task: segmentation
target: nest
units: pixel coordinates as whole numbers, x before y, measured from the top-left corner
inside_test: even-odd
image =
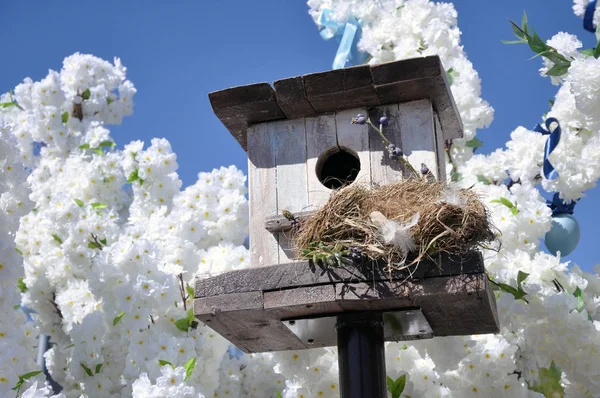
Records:
[[[306,248],[315,247],[316,243],[340,247],[358,252],[372,260],[384,260],[393,269],[406,266],[407,257],[414,254],[416,263],[424,256],[442,252],[463,253],[484,245],[488,246],[497,240],[497,234],[489,219],[487,210],[474,192],[437,182],[429,182],[424,179],[411,179],[383,186],[369,186],[354,184],[335,191],[325,205],[301,224],[295,239],[295,245],[298,256],[306,256]],[[401,225],[410,226],[407,230],[414,244],[410,251],[388,242],[382,233],[381,219],[393,221]],[[411,226],[411,220],[417,221]]]

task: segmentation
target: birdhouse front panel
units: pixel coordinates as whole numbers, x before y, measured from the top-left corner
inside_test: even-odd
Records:
[[[376,126],[385,115],[388,124],[382,128],[386,139],[402,151],[404,158],[417,170],[422,170],[433,179],[445,180],[445,140],[462,137],[462,125],[439,58],[435,56],[376,65],[368,65],[301,76],[274,82],[274,90],[267,82],[228,89],[208,94],[215,113],[249,155],[250,249],[254,268],[294,261],[293,231],[266,229],[267,220],[279,215],[294,220],[295,214],[318,209],[327,201],[334,190],[349,184],[384,185],[408,177],[409,173],[402,163],[391,159],[385,142],[372,126],[364,123],[352,123],[359,113],[368,117]]]
[[[377,121],[383,116],[387,117],[388,123],[384,130],[386,137],[399,148],[418,170],[424,164],[437,179],[445,179],[444,163],[438,157],[444,137],[435,129],[435,114],[429,99],[415,101],[372,108],[356,108],[331,112],[315,116],[255,124],[248,129],[247,137],[249,165],[250,221],[250,248],[253,266],[266,266],[294,261],[293,231],[271,232],[265,229],[265,220],[274,216],[286,213],[296,214],[318,209],[328,200],[333,190],[349,184],[387,184],[407,177],[407,172],[400,163],[391,159],[381,137],[367,124],[353,124],[352,120],[357,114],[370,115],[371,119]]]

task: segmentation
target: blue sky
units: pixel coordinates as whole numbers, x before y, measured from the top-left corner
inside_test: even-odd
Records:
[[[212,112],[207,96],[209,92],[234,86],[267,81],[330,69],[337,45],[334,41],[325,42],[320,38],[304,1],[261,0],[197,1],[133,1],[105,0],[101,2],[65,0],[41,2],[23,0],[2,2],[0,6],[0,40],[3,50],[0,89],[3,93],[27,76],[39,81],[50,69],[60,70],[63,58],[75,52],[90,53],[111,61],[117,55],[128,68],[128,77],[137,87],[134,115],[125,119],[122,125],[111,129],[119,146],[137,138],[148,142],[153,137],[167,137],[178,155],[179,172],[185,186],[193,183],[198,172],[233,163],[246,172],[247,157]],[[512,130],[519,125],[532,128],[548,109],[548,100],[554,97],[557,88],[538,75],[540,60],[527,60],[533,55],[527,47],[502,45],[500,39],[513,39],[508,19],[519,20],[526,9],[531,24],[544,40],[561,30],[579,35],[586,47],[594,47],[594,35],[582,29],[582,21],[571,12],[572,0],[511,0],[493,1],[459,0],[454,3],[458,11],[463,46],[482,79],[482,95],[495,109],[495,120],[489,128],[480,132],[479,137],[485,144],[480,152],[486,153],[503,146]],[[582,238],[576,251],[567,258],[586,269],[600,261],[594,247],[597,241],[595,227],[600,224],[600,213],[594,208],[600,202],[600,189],[594,189],[577,205],[575,214],[581,226]]]

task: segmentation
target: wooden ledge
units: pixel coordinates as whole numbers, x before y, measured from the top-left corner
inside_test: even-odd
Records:
[[[280,80],[273,83],[273,88],[267,83],[261,83],[236,87],[209,93],[209,98],[213,111],[243,148],[247,151],[247,128],[253,124],[282,119],[293,119],[346,109],[361,107],[372,107],[429,98],[439,117],[444,139],[459,138],[463,136],[463,126],[447,80],[445,71],[438,56],[430,56],[374,65],[364,65],[342,69],[316,73]]]
[[[390,276],[372,263],[360,269],[313,267],[307,262],[302,262],[229,272],[212,278],[196,280],[194,311],[196,317],[247,353],[313,348],[316,346],[301,341],[282,321],[337,315],[343,313],[363,311],[399,311],[418,308],[422,311],[435,336],[442,336],[497,333],[499,329],[495,298],[484,270],[481,254],[474,252],[463,256],[439,256],[436,260],[419,263],[415,274],[411,277],[407,271],[396,271]],[[403,338],[397,335],[393,340]]]

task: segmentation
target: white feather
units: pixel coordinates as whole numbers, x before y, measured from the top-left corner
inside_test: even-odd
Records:
[[[409,223],[405,224],[401,224],[395,221],[387,219],[381,212],[372,212],[370,215],[371,220],[379,227],[380,233],[384,241],[399,248],[402,252],[406,254],[416,249],[416,245],[409,229],[418,223],[419,217],[419,213],[415,213]]]

